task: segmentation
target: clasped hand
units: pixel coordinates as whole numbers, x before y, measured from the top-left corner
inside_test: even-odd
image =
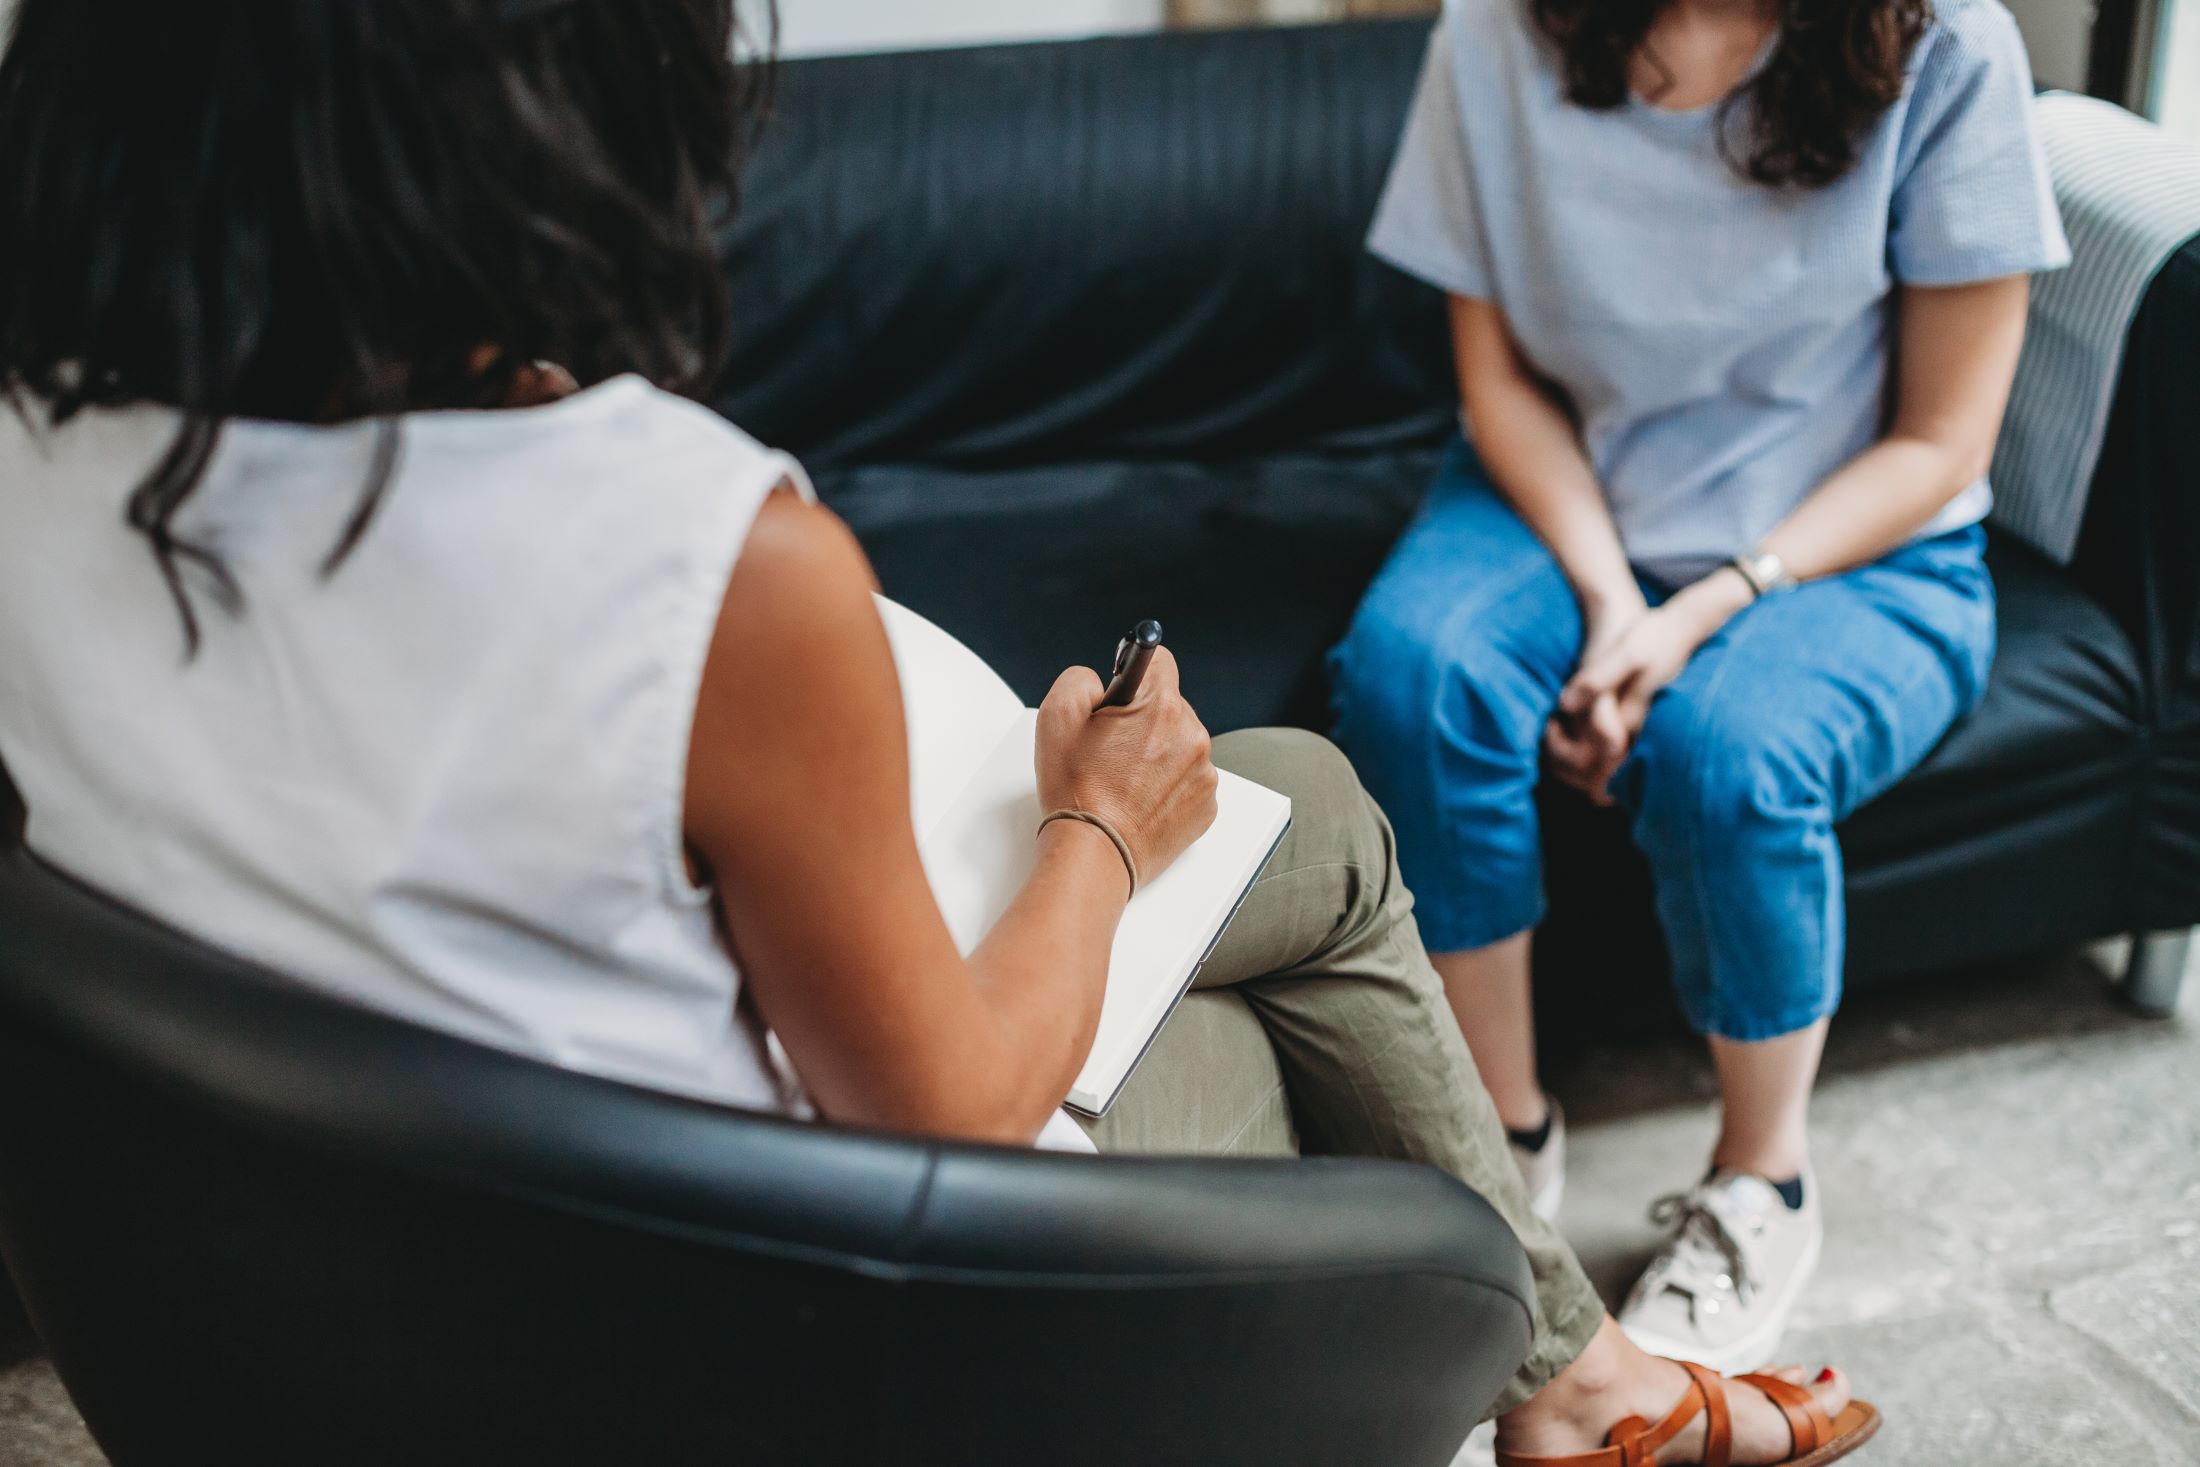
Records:
[[[1611,805],[1610,781],[1626,761],[1647,720],[1653,699],[1679,676],[1696,653],[1748,600],[1747,589],[1738,577],[1716,575],[1685,589],[1654,610],[1637,599],[1591,617],[1582,663],[1561,694],[1559,708],[1547,725],[1543,744],[1549,768],[1560,779],[1602,805]]]

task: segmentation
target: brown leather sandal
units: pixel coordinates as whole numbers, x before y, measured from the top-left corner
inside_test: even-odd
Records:
[[[1628,1417],[1612,1428],[1603,1450],[1563,1457],[1533,1457],[1497,1451],[1497,1467],[1654,1467],[1656,1452],[1679,1435],[1700,1413],[1709,1416],[1702,1467],[1729,1467],[1732,1448],[1732,1424],[1724,1377],[1692,1362],[1677,1362],[1689,1373],[1692,1385],[1664,1421],[1652,1426],[1639,1417]],[[1784,1414],[1792,1436],[1791,1454],[1775,1467],[1823,1467],[1851,1454],[1876,1434],[1882,1418],[1871,1404],[1853,1400],[1837,1419],[1829,1418],[1810,1391],[1776,1376],[1752,1374],[1736,1378],[1762,1391]]]

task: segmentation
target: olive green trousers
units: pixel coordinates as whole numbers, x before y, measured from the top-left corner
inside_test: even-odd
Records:
[[[1215,763],[1292,798],[1294,823],[1183,1002],[1106,1117],[1086,1127],[1104,1152],[1218,1155],[1326,1154],[1395,1158],[1437,1166],[1485,1197],[1511,1225],[1529,1256],[1536,1286],[1535,1342],[1529,1359],[1493,1408],[1502,1413],[1534,1394],[1582,1353],[1604,1318],[1603,1305],[1567,1245],[1532,1212],[1500,1122],[1418,935],[1410,893],[1400,878],[1390,826],[1341,753],[1318,736],[1289,730],[1253,730],[1216,739]]]

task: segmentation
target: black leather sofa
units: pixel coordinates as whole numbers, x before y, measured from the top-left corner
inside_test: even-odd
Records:
[[[1327,724],[1321,658],[1424,489],[1456,409],[1438,296],[1366,256],[1360,244],[1409,99],[1426,28],[1408,21],[805,61],[785,66],[741,216],[724,238],[739,343],[717,407],[760,437],[797,452],[870,549],[888,591],[964,637],[1034,700],[1068,661],[1100,659],[1131,620],[1161,617],[1210,725]],[[2080,552],[2067,569],[2002,538],[1991,552],[2003,599],[2001,664],[1983,706],[1919,772],[1843,829],[1851,874],[1851,982],[1870,983],[2109,934],[2181,933],[2200,920],[2200,441],[2200,242],[2190,242],[2155,282],[2136,321]],[[1616,821],[1563,796],[1548,801],[1555,901],[1538,980],[1606,1000],[1572,1006],[1634,1022],[1665,998],[1645,875]],[[2166,1011],[2182,964],[2177,938],[2142,945],[2137,1000]]]

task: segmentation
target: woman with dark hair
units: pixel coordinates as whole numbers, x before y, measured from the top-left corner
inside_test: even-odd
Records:
[[[1843,876],[1835,825],[1912,769],[1981,695],[1993,651],[1995,599],[1983,557],[1987,472],[2024,332],[2029,276],[2069,259],[2032,126],[2026,53],[2000,0],[1450,0],[1370,240],[1376,253],[1448,292],[1466,432],[1334,657],[1339,738],[1392,818],[1428,945],[1541,1211],[1554,1212],[1563,1178],[1563,1121],[1537,1078],[1529,987],[1529,937],[1544,912],[1534,792],[1542,771],[1625,813],[1652,870],[1682,1009],[1711,1045],[1724,1107],[1710,1173],[1654,1210],[1673,1231],[1622,1309],[1621,1322],[1647,1349],[1737,1370],[1767,1358],[1816,1262],[1823,1233],[1807,1147],[1806,1108],[1843,968]]]
[[[1383,818],[1334,749],[1307,734],[1246,732],[1210,744],[1163,653],[1131,707],[1105,710],[1091,670],[1067,671],[1041,709],[1037,775],[1045,807],[1077,813],[1035,833],[1035,873],[987,939],[965,959],[931,897],[912,828],[903,706],[867,563],[842,524],[809,500],[800,468],[696,405],[727,329],[711,228],[729,202],[743,111],[730,0],[24,1],[0,77],[0,383],[18,410],[0,415],[0,755],[21,784],[31,850],[176,927],[364,1004],[543,1060],[723,1103],[948,1137],[1102,1150],[1347,1151],[1425,1161],[1482,1190],[1516,1227],[1536,1271],[1535,1350],[1501,1401],[1508,1450],[1567,1454],[1613,1440],[1715,1465],[1845,1456],[1878,1422],[1835,1372],[1734,1384],[1649,1357],[1618,1334],[1567,1248],[1534,1215],[1418,936]],[[1200,976],[1247,1003],[1193,993],[1105,1120],[1083,1131],[1058,1109],[1093,1040],[1112,937],[1137,873],[1161,872],[1212,819],[1217,762],[1290,794],[1296,822]]]

